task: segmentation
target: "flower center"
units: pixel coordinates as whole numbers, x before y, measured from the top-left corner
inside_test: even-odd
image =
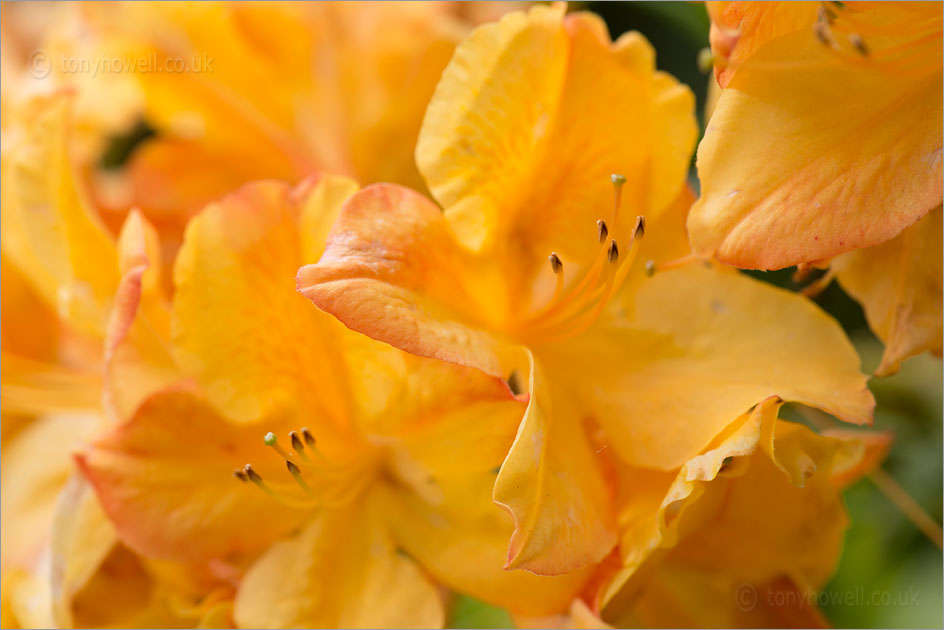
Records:
[[[282,504],[303,509],[319,507],[337,507],[346,504],[355,499],[370,482],[378,460],[369,453],[359,453],[341,458],[328,458],[318,447],[316,439],[309,429],[304,427],[299,431],[290,431],[291,452],[285,449],[278,443],[277,435],[270,432],[265,435],[263,442],[285,461],[287,472],[293,481],[280,482],[263,479],[251,464],[246,464],[244,468],[235,470],[233,476],[243,483],[251,483]]]
[[[555,276],[555,290],[549,302],[519,324],[516,331],[520,337],[545,341],[564,339],[578,334],[590,326],[600,315],[629,272],[638,250],[638,243],[645,230],[645,218],[637,216],[627,241],[621,249],[615,237],[619,227],[622,186],[627,182],[624,176],[615,174],[610,177],[614,187],[614,202],[610,220],[598,219],[596,233],[599,244],[596,254],[592,260],[582,266],[584,271],[572,279],[568,278],[568,265],[553,251],[548,257],[551,271]]]

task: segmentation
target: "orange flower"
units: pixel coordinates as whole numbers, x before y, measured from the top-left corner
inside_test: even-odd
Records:
[[[442,599],[430,575],[440,583],[510,609],[539,614],[558,611],[571,600],[586,578],[586,572],[551,578],[502,571],[504,549],[512,529],[511,518],[490,501],[495,471],[511,443],[525,406],[503,381],[474,370],[408,355],[348,330],[297,295],[292,278],[300,265],[321,255],[327,231],[345,198],[357,188],[350,179],[325,176],[296,188],[273,182],[253,184],[207,208],[190,222],[176,265],[169,345],[178,374],[176,384],[151,391],[126,422],[94,442],[78,459],[124,542],[143,556],[210,569],[239,583],[233,615],[238,625],[256,627],[369,627],[440,626],[444,621]],[[133,381],[142,363],[128,338],[117,345],[108,387],[122,392],[121,382]]]
[[[624,468],[621,477],[626,495],[638,494],[649,507],[623,511],[627,531],[621,545],[624,567],[605,580],[594,603],[602,618],[616,627],[822,627],[827,625],[818,610],[816,596],[837,566],[848,521],[840,492],[843,486],[867,473],[885,453],[891,442],[889,434],[857,431],[820,436],[804,426],[776,418],[782,400],[768,399],[727,428],[704,452],[688,461],[674,476]]]
[[[38,348],[20,342],[3,346],[4,411],[27,414],[66,409],[97,409],[101,392],[101,368],[108,363],[115,344],[127,334],[135,337],[138,352],[147,354],[147,364],[156,370],[167,365],[166,351],[154,338],[166,334],[167,320],[165,300],[159,279],[160,251],[155,230],[136,212],[129,213],[118,239],[113,238],[90,203],[68,157],[71,95],[67,92],[31,100],[5,140],[2,168],[2,252],[10,276],[23,282],[9,324],[16,330],[28,327],[21,307],[38,302],[37,317],[56,336],[53,347]],[[139,302],[147,312],[148,324],[128,327],[129,313],[137,310]],[[115,402],[107,398],[106,412]]]
[[[568,618],[545,620],[518,618],[519,627],[569,627],[592,628],[629,627],[826,627],[817,605],[818,591],[834,570],[840,553],[847,520],[840,493],[843,487],[871,470],[884,455],[891,443],[889,434],[847,430],[819,436],[803,426],[776,418],[782,400],[768,399],[733,423],[702,452],[677,470],[664,472],[621,467],[619,476],[623,509],[620,515],[624,530],[619,564],[605,563],[587,600],[575,600]]]
[[[3,472],[2,546],[0,553],[3,587],[1,606],[5,617],[24,627],[192,624],[217,610],[194,604],[209,592],[203,586],[171,584],[163,574],[121,545],[87,484],[75,474],[71,451],[115,419],[121,405],[135,402],[127,395],[152,386],[167,358],[153,336],[161,331],[163,303],[156,270],[148,262],[159,259],[154,230],[137,212],[131,212],[117,241],[111,237],[86,199],[67,153],[72,96],[57,93],[29,101],[5,129],[2,174],[3,316],[2,390]],[[118,356],[139,356],[147,369],[123,372],[118,396],[106,388],[104,414],[102,407],[102,372],[110,369],[115,348],[124,339],[128,343]],[[167,606],[166,597],[190,598],[190,612]],[[102,595],[121,588],[121,606]],[[143,312],[131,325],[128,316],[139,308]]]
[[[729,3],[711,3],[713,48],[718,58],[717,76],[723,90],[699,150],[698,165],[703,194],[690,213],[689,227],[695,252],[744,267],[771,269],[830,258],[840,253],[885,242],[941,204],[942,93],[941,60],[942,6],[933,2],[825,3]]]
[[[718,81],[723,89],[697,154],[702,197],[694,205],[687,225],[696,254],[750,268],[773,269],[801,263],[824,263],[836,256],[832,266],[842,286],[863,305],[870,327],[887,345],[878,374],[893,373],[904,358],[929,349],[941,355],[942,307],[940,206],[942,199],[942,6],[933,2],[814,3],[810,2],[710,2],[712,44]]]
[[[314,172],[342,173],[363,182],[390,181],[421,186],[412,155],[424,108],[454,48],[469,26],[459,14],[460,4],[409,2],[347,3],[212,2],[199,4],[131,2],[93,7],[92,20],[105,43],[123,60],[147,62],[133,66],[145,98],[145,119],[157,133],[134,153],[129,164],[133,206],[137,205],[161,227],[175,225],[181,230],[190,214],[251,180],[272,178],[297,182]],[[169,64],[185,71],[158,71]]]
[[[494,498],[510,509],[517,522],[506,565],[545,574],[564,573],[604,558],[618,541],[618,528],[604,459],[611,453],[632,466],[672,470],[698,453],[735,419],[772,394],[822,408],[850,422],[869,422],[873,403],[854,352],[836,324],[803,299],[726,270],[689,265],[670,270],[665,263],[688,253],[683,224],[691,198],[683,184],[695,132],[691,93],[655,69],[652,48],[635,32],[611,44],[601,21],[587,13],[564,17],[562,7],[538,7],[478,29],[460,45],[431,102],[417,149],[418,164],[444,212],[421,195],[393,185],[372,185],[353,196],[344,206],[319,263],[302,268],[297,278],[301,292],[349,327],[415,354],[473,367],[493,376],[513,377],[530,392],[529,408],[496,482]],[[656,261],[651,279],[634,259]],[[611,173],[618,195],[611,205]]]

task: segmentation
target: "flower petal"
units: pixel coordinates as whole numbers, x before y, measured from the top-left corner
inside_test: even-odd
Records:
[[[717,82],[722,88],[727,86],[740,64],[770,40],[805,27],[809,28],[815,22],[821,2],[758,2],[738,0],[705,2],[711,21],[710,37],[712,53],[718,57],[715,72]]]
[[[116,531],[104,513],[92,488],[80,474],[73,472],[58,498],[51,534],[51,584],[52,608],[57,628],[75,627],[72,613],[73,599],[93,578],[117,543]]]
[[[897,372],[902,360],[929,349],[940,357],[942,350],[942,239],[942,210],[940,206],[928,215],[893,239],[877,246],[848,253],[834,259],[832,266],[843,289],[862,304],[870,327],[885,344],[885,352],[875,374],[882,377]]]
[[[564,16],[562,4],[509,14],[500,21],[477,29],[459,46],[430,103],[417,146],[417,162],[435,198],[441,203],[461,242],[475,251],[488,250],[509,260],[506,266],[527,277],[553,250],[575,259],[590,259],[596,247],[595,221],[610,216],[613,196],[610,174],[626,175],[625,202],[637,214],[658,213],[682,187],[696,133],[692,94],[670,77],[655,71],[653,50],[639,33],[628,33],[612,44],[603,21],[589,13]],[[583,231],[586,240],[572,238]]]
[[[423,574],[414,561],[397,550],[376,509],[369,499],[344,508],[322,510],[295,536],[272,546],[250,569],[243,580],[235,602],[234,617],[239,627],[275,628],[304,627],[387,628],[431,628],[440,627],[445,623],[443,604],[436,588]]]
[[[628,567],[615,574],[605,585],[601,601],[604,619],[621,627],[629,624],[655,626],[684,624],[684,619],[709,619],[710,626],[750,625],[757,601],[746,598],[763,594],[775,583],[784,582],[800,593],[821,587],[835,568],[847,520],[834,475],[838,466],[864,455],[860,440],[818,436],[802,425],[776,420],[782,401],[769,399],[729,427],[726,434],[702,454],[689,461],[667,485],[660,507],[626,523],[635,526],[625,532],[622,543]],[[627,498],[632,502],[632,490],[650,471],[634,470],[626,473]],[[769,611],[761,605],[756,615],[796,613],[795,607]]]
[[[891,239],[942,202],[942,89],[940,39],[941,6],[928,4],[923,8],[937,25],[936,39],[917,28],[908,28],[907,13],[923,3],[890,3],[855,14],[868,28],[898,30],[903,34],[866,37],[870,52],[865,62],[858,62],[818,41],[811,26],[770,40],[739,66],[715,108],[697,155],[702,196],[692,209],[688,224],[694,250],[701,256],[712,257],[743,267],[773,269],[826,258]],[[882,60],[903,51],[917,56],[905,58],[906,69],[884,69]]]
[[[68,143],[71,97],[68,93],[60,92],[49,96],[36,98],[12,131],[4,132],[9,144],[4,147],[2,163],[2,211],[3,253],[30,281],[44,301],[81,332],[95,337],[103,335],[110,301],[119,279],[114,241],[83,195],[69,158]]]
[[[337,215],[336,194],[320,196],[319,189],[352,190],[353,184],[345,178],[324,178],[314,185],[304,185],[296,195],[287,185],[271,182],[253,183],[206,209],[191,221],[176,263],[172,329],[175,358],[185,376],[193,377],[212,401],[228,418],[246,423],[276,411],[305,415],[304,425],[314,415],[324,427],[350,420],[351,401],[340,347],[349,334],[329,316],[319,312],[296,293],[292,280],[312,243],[301,234],[302,210],[329,219]],[[307,205],[309,196],[333,203]]]
[[[10,442],[3,445],[2,477],[2,511],[0,515],[3,533],[0,546],[0,563],[4,568],[14,565],[30,567],[49,538],[58,497],[73,468],[69,457],[71,450],[93,435],[101,427],[102,419],[99,415],[90,413],[49,414],[34,421],[18,433]]]
[[[487,287],[472,287],[471,259],[456,242],[448,224],[437,207],[419,194],[395,185],[380,184],[368,187],[347,200],[331,232],[325,252],[318,264],[304,266],[298,273],[298,290],[322,309],[333,315],[350,328],[414,354],[477,368],[497,377],[502,375],[499,342],[488,333],[475,327],[475,323],[489,316],[481,311],[495,310],[494,300],[490,310]]]
[[[601,560],[613,547],[616,541],[616,525],[611,505],[611,498],[600,467],[586,435],[581,411],[562,390],[559,383],[551,381],[538,361],[532,357],[530,384],[530,402],[514,442],[500,470],[494,489],[494,500],[508,509],[515,520],[515,531],[509,548],[507,568],[521,568],[543,575],[560,575]]]
[[[538,576],[526,571],[504,569],[509,539],[514,529],[513,521],[507,512],[491,500],[496,473],[515,437],[526,404],[511,399],[505,390],[503,398],[483,399],[476,404],[459,402],[461,406],[444,409],[438,415],[427,412],[422,417],[427,421],[400,432],[392,444],[394,468],[398,482],[382,489],[383,508],[398,542],[444,585],[514,612],[529,614],[550,614],[564,609],[589,576],[586,571],[578,571],[559,578]],[[426,361],[442,370],[449,370],[469,382],[492,380],[481,372],[435,361]]]
[[[859,369],[859,357],[836,322],[803,297],[726,270],[689,266],[657,273],[622,295],[620,304],[585,333],[567,341],[538,348],[539,355],[556,378],[564,378],[579,392],[581,404],[602,424],[613,448],[630,464],[666,470],[678,467],[701,450],[732,421],[766,397],[775,396],[817,407],[851,423],[870,423],[874,400]]]
[[[250,462],[264,479],[285,473],[280,461],[262,442],[267,430],[289,430],[273,421],[254,426],[233,425],[188,389],[168,389],[147,399],[134,416],[94,442],[76,457],[79,465],[94,486],[106,513],[115,525],[124,544],[149,557],[194,562],[260,551],[279,536],[293,529],[304,516],[304,512],[281,505],[251,484],[240,483],[231,472]]]
[[[103,398],[106,409],[114,419],[123,419],[132,413],[147,395],[169,385],[179,377],[169,349],[170,329],[170,312],[160,290],[160,246],[156,230],[137,210],[132,210],[127,216],[118,241],[119,265],[122,275],[115,294],[113,306],[105,336],[104,351],[105,374]]]

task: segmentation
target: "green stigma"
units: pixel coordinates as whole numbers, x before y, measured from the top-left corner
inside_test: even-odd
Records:
[[[621,174],[611,174],[610,178],[612,183],[616,185],[622,185],[626,183],[626,177]]]
[[[264,443],[269,446],[274,445],[277,441],[277,436],[272,432],[268,432],[264,437]]]

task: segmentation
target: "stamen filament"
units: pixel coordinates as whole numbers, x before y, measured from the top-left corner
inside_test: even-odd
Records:
[[[301,488],[310,496],[314,498],[318,498],[317,494],[304,479],[299,468],[290,461],[286,460],[286,465],[289,472]]]
[[[574,336],[589,327],[600,315],[610,300],[614,292],[623,282],[630,269],[638,251],[636,235],[644,233],[644,217],[638,217],[636,227],[630,238],[629,252],[620,259],[618,247],[615,240],[611,241],[610,247],[606,248],[609,266],[606,272],[606,279],[602,287],[598,285],[591,290],[587,300],[582,301],[576,308],[572,308],[554,317],[546,318],[530,330],[542,335],[546,340],[557,340]],[[545,331],[567,327],[561,334],[547,336]]]
[[[253,483],[265,493],[275,500],[290,507],[303,508],[311,508],[312,502],[296,498],[277,492],[264,482],[261,476],[257,474],[250,464],[246,464],[244,468],[244,473],[247,479]]]

